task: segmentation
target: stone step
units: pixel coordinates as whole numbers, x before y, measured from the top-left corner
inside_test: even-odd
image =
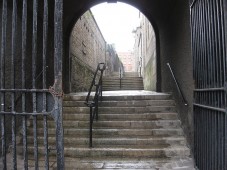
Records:
[[[114,128],[112,127],[119,128],[123,128],[130,129],[130,128],[134,129],[138,128],[137,129],[143,128],[141,129],[149,129],[166,128],[179,128],[180,126],[180,121],[178,120],[160,120],[156,121],[100,121],[94,122],[93,127],[96,128]]]
[[[184,146],[173,146],[171,147],[160,147],[148,149],[148,148],[143,149],[123,148],[81,148],[65,147],[64,149],[64,153],[65,157],[82,158],[89,158],[87,157],[93,158],[91,157],[100,158],[112,158],[116,157],[139,158],[170,158],[168,157],[175,158],[182,158],[180,159],[186,158],[190,156],[190,149]],[[44,147],[38,147],[38,152],[40,156],[43,156],[45,150]],[[32,154],[34,151],[34,147],[29,145],[27,148],[28,149],[28,153]],[[17,151],[17,153],[22,154],[23,152],[22,146],[18,146]],[[56,155],[56,151],[54,150],[48,153],[50,154],[48,155],[52,156]]]
[[[123,120],[127,121],[132,120],[169,120],[174,120],[178,119],[177,114],[178,113],[148,113],[132,114],[134,113],[128,114],[104,114],[100,113],[99,116],[99,121],[101,121],[106,120],[104,121],[111,120],[119,120],[123,121]],[[90,118],[90,114],[88,113],[79,113],[75,114],[69,113],[63,113],[63,119],[66,120],[74,120],[78,121],[79,120],[83,121],[91,119]],[[38,116],[37,120],[43,120],[43,116]],[[53,118],[52,117],[48,117],[48,120],[53,120]]]
[[[93,138],[93,145],[95,148],[98,147],[107,147],[111,148],[113,147],[118,148],[116,147],[131,148],[136,148],[134,147],[141,148],[149,148],[161,146],[165,147],[178,145],[176,146],[185,146],[186,142],[184,137],[169,137],[161,138],[159,137],[153,138],[149,137],[151,138]],[[64,146],[68,146],[77,148],[80,147],[88,147],[89,145],[89,138],[67,137],[67,135],[64,139]],[[56,138],[53,136],[49,136],[48,139],[49,145],[51,145],[51,146],[56,143]],[[42,146],[44,141],[44,137],[39,137],[37,141],[40,146]],[[35,139],[31,136],[30,136],[26,139],[28,140],[28,144],[33,144],[34,140]]]
[[[128,88],[132,88],[130,89],[135,88],[144,88],[143,84],[135,84],[132,83],[128,84],[121,84],[121,87],[120,85],[120,84],[103,84],[103,88],[105,89],[106,88],[117,88],[122,87],[120,88],[128,90],[126,89]]]
[[[131,170],[134,169],[145,170],[143,169],[155,170],[159,169],[162,170],[166,169],[179,170],[195,170],[194,165],[193,159],[191,158],[180,159],[158,158],[151,158],[153,159],[147,158],[140,159],[132,158],[79,158],[73,158],[65,157],[65,169],[68,170],[78,169],[80,170],[85,169],[83,170],[100,169],[104,170],[117,169]],[[40,157],[39,160],[39,169],[44,170],[45,170],[45,161],[44,157]],[[56,170],[57,166],[56,161],[55,159],[51,159],[50,162],[50,169]],[[33,160],[29,160],[29,168],[34,169],[35,163]],[[34,156],[32,155],[28,157],[31,159]],[[21,166],[22,170],[23,166]],[[13,168],[9,168],[7,169],[11,169]]]
[[[175,112],[175,106],[149,106],[145,107],[99,107],[98,109],[100,114],[105,113],[123,113],[121,114],[128,113],[139,113],[156,112]],[[65,113],[74,113],[78,112],[79,113],[88,113],[90,112],[90,108],[88,107],[63,107],[64,114]]]
[[[122,82],[118,81],[113,81],[109,82],[103,82],[103,86],[107,86],[120,85],[120,82],[122,86],[128,86],[126,85],[130,86],[134,86],[138,85],[143,86],[143,82],[142,81],[134,82],[136,81],[131,81],[125,82],[127,81],[120,81]]]
[[[93,129],[93,137],[98,138],[108,137],[109,138],[121,138],[125,137],[130,138],[134,138],[136,137],[143,138],[158,137],[176,137],[183,136],[183,132],[182,129],[178,128],[170,129],[118,129],[115,128],[111,129]],[[89,131],[88,127],[84,128],[77,128],[79,129],[71,128],[64,128],[64,133],[65,137],[75,136],[87,138],[89,137]],[[53,136],[54,135],[56,134],[56,130],[53,128],[48,128],[48,134]],[[37,133],[42,136],[43,136],[43,129],[42,127],[37,129]],[[33,134],[33,129],[31,128],[28,129],[28,134],[31,135]]]
[[[124,85],[120,87],[120,85],[116,85],[114,86],[103,86],[103,91],[112,91],[116,90],[114,91],[119,90],[144,90],[144,87],[141,85]]]
[[[142,77],[134,76],[124,76],[120,79],[125,80],[143,80],[143,78]],[[104,81],[109,80],[107,81],[115,80],[119,80],[120,78],[118,74],[117,76],[113,76],[105,77],[104,75],[103,80]]]
[[[124,107],[135,106],[139,107],[150,106],[175,106],[175,104],[174,100],[131,100],[127,101],[105,101],[99,102],[99,105],[102,107],[110,106],[113,107]],[[66,107],[83,107],[85,106],[84,101],[63,101],[63,106]]]
[[[174,147],[170,148],[166,148],[140,149],[136,149],[112,148],[91,148],[93,149],[87,148],[65,148],[65,156],[80,157],[119,157],[138,158],[160,158],[173,157],[184,158],[188,156],[190,156],[190,150],[186,147]]]
[[[121,88],[123,90],[140,90],[144,88],[143,85],[139,84],[132,84],[128,85],[122,84],[120,87],[120,84],[114,84],[116,85],[113,84],[111,85],[103,85],[103,91],[107,91],[104,89],[114,89]]]
[[[171,95],[170,94],[166,94],[154,93],[154,95],[130,95],[131,92],[129,91],[124,92],[128,95],[115,96],[117,95],[111,95],[110,91],[106,93],[110,93],[108,96],[105,96],[105,91],[103,94],[103,101],[110,101],[115,100],[113,101],[134,100],[166,100],[171,99]],[[87,93],[83,93],[83,95],[72,95],[74,94],[69,95],[65,95],[64,97],[64,101],[69,101],[73,100],[80,101],[85,101],[86,97],[87,97]],[[92,95],[94,95],[93,93]]]
[[[115,83],[119,82],[130,83],[130,82],[135,83],[139,83],[143,82],[143,79],[141,78],[121,78],[123,79],[117,78],[107,78],[103,79],[103,84],[108,83]]]
[[[153,129],[162,128],[166,129],[171,128],[171,129],[176,128],[180,128],[181,123],[180,122],[179,120],[156,120],[154,121],[96,121],[98,122],[95,121],[93,125],[93,128],[102,128],[100,129],[107,128],[113,128],[132,129]],[[66,120],[68,121],[63,121],[63,124],[64,128],[82,128],[89,127],[89,121],[70,121]],[[51,121],[48,121],[48,127],[51,128],[55,127],[55,123],[53,120],[49,120]],[[40,127],[38,128],[43,127],[43,122],[39,121],[37,121],[37,126]],[[30,121],[30,126],[34,125],[33,124],[33,121]]]
[[[113,91],[126,90],[144,90],[144,87],[129,87],[131,88],[127,87],[125,88],[115,87],[107,88],[109,87],[105,87],[104,86],[103,91]]]

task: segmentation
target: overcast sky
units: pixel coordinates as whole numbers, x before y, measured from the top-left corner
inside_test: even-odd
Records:
[[[135,8],[127,4],[118,2],[119,3],[103,3],[93,7],[91,10],[95,18],[104,37],[107,43],[111,44],[114,43],[118,52],[123,52],[133,50],[134,40],[134,36],[132,32],[135,28],[139,26],[139,11]]]

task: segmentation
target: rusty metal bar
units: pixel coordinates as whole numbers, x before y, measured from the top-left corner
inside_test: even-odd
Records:
[[[17,1],[15,0],[13,0],[13,4],[12,21],[12,47],[11,64],[11,88],[14,89],[15,87],[15,64],[14,62],[16,54],[16,48],[17,30]],[[12,117],[12,143],[13,157],[12,161],[13,169],[17,169],[17,160],[16,143],[16,117],[14,114]],[[15,94],[13,91],[11,94],[11,112],[15,112]]]
[[[198,89],[194,89],[195,92],[204,92],[217,91],[223,91],[227,89],[225,87],[221,87],[219,88],[212,88]]]
[[[45,92],[46,93],[50,93],[50,90],[48,89],[0,89],[0,92],[15,92],[30,93],[41,93]]]
[[[54,69],[55,81],[54,88],[58,93],[62,93],[62,58],[63,52],[62,54],[63,46],[63,0],[55,0],[55,5],[54,9],[55,13],[54,14],[54,24],[55,22],[54,29],[54,50],[55,48],[54,55]],[[64,170],[64,151],[63,132],[62,111],[62,96],[55,96],[55,110],[53,114],[55,120],[56,126],[56,137],[57,163],[57,170]]]
[[[1,56],[0,63],[1,61],[0,70],[0,89],[4,89],[5,87],[5,60],[6,46],[6,42],[7,16],[7,0],[3,0],[2,3],[2,24],[1,41]],[[3,169],[5,169],[7,168],[6,151],[6,144],[5,119],[5,114],[1,115],[1,131],[2,137],[2,157]],[[3,92],[0,93],[1,99],[1,112],[4,112],[5,110],[5,93]]]
[[[47,49],[48,31],[48,0],[44,0],[44,4],[43,19],[43,72],[42,77],[43,85],[43,89],[45,89],[47,88],[46,83],[46,71],[47,65],[46,67]],[[48,141],[48,130],[47,117],[45,114],[43,119],[44,135],[44,143],[45,165],[46,170],[49,170],[49,158]],[[43,112],[46,112],[47,108],[46,109],[47,103],[47,97],[46,93],[43,93]]]
[[[21,75],[22,81],[22,89],[25,89],[25,63],[27,47],[27,8],[28,10],[27,4],[27,0],[23,0],[23,4],[22,21],[22,57],[22,68],[21,66],[22,71]],[[24,169],[27,170],[28,168],[28,163],[27,146],[27,115],[24,115],[22,119],[22,123],[23,141],[23,149],[24,165]],[[25,93],[22,92],[22,112],[25,113],[26,113],[26,104]]]
[[[33,24],[32,41],[32,88],[35,89],[36,89],[36,69],[37,51],[37,16],[38,6],[38,2],[37,0],[33,0]],[[34,153],[35,169],[38,170],[38,149],[37,132],[37,116],[35,115],[33,115],[33,127],[34,145]],[[37,103],[36,94],[34,91],[32,94],[33,108],[33,112],[36,113],[37,113]]]
[[[36,116],[42,115],[46,115],[47,116],[51,114],[51,112],[44,112],[40,113],[36,112],[38,113],[35,113],[31,112],[33,113],[25,112],[27,113],[23,112],[22,113],[18,112],[9,112],[3,111],[5,112],[0,112],[2,114],[6,114],[4,115],[8,114],[6,115],[13,115],[24,116],[28,115],[26,116],[31,116],[38,115]]]

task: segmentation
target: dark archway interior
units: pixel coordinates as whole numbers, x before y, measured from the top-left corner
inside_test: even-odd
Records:
[[[65,68],[69,68],[66,72],[68,72],[70,76],[69,87],[67,91],[71,93],[76,92],[84,91],[88,91],[88,89],[92,80],[92,76],[91,76],[96,68],[95,62],[105,62],[109,68],[105,73],[104,76],[109,76],[110,72],[118,71],[120,66],[120,61],[116,59],[109,61],[104,51],[96,51],[100,48],[96,46],[97,40],[102,47],[108,50],[107,46],[111,46],[108,41],[105,40],[105,35],[103,38],[103,33],[99,34],[94,37],[89,35],[90,32],[97,34],[94,29],[96,21],[91,23],[82,18],[93,18],[92,15],[96,15],[95,13],[90,15],[90,9],[89,9],[78,18],[75,22],[71,28],[69,37],[66,37],[66,41],[69,41],[69,55],[65,55],[70,57],[66,59],[70,64]],[[157,70],[161,70],[155,66],[160,65],[160,59],[157,64],[156,47],[156,38],[155,31],[153,25],[142,13],[138,11],[137,15],[132,15],[136,18],[130,18],[131,22],[134,20],[141,19],[136,26],[132,28],[127,30],[129,34],[134,28],[134,46],[131,50],[135,57],[134,61],[123,60],[121,64],[125,64],[124,68],[124,72],[133,71],[138,72],[138,74],[142,76],[143,80],[144,90],[161,91],[161,83],[159,80],[157,83]],[[134,7],[125,3],[118,2],[111,6],[107,6],[113,9],[118,8],[123,5],[129,8],[133,9]],[[93,42],[93,39],[96,39],[94,44],[90,44],[85,55],[82,49],[84,46],[81,48],[80,44],[84,44],[84,40],[87,44]],[[125,30],[124,25],[116,23],[113,23],[120,29]],[[101,6],[114,3],[102,3],[94,6]],[[107,25],[113,25],[113,24],[110,18]],[[123,12],[129,15],[132,14],[126,10]],[[136,31],[138,26],[142,31]],[[125,51],[122,49],[124,51],[116,51],[117,54]],[[106,46],[103,46],[103,41],[105,41]],[[116,15],[120,16],[116,9]],[[121,20],[121,22],[128,22],[125,20]],[[105,54],[105,61],[102,59]],[[130,62],[130,69],[127,67]],[[103,29],[98,26],[98,30]],[[119,36],[118,32],[116,32],[116,36]],[[160,71],[158,77],[161,77]],[[84,27],[89,24],[88,28]],[[106,15],[103,11],[102,15]],[[115,15],[112,11],[111,15]],[[139,37],[137,41],[135,37]],[[115,59],[115,56],[110,57]],[[131,62],[134,64],[131,67]],[[147,32],[144,32],[146,28]],[[114,32],[112,29],[111,32]],[[114,71],[113,69],[114,64]]]
[[[190,27],[190,11],[189,0],[181,1],[183,0],[123,0],[119,2],[124,2],[137,8],[149,19],[153,26],[156,34],[157,48],[157,65],[158,69],[157,76],[157,90],[164,92],[172,92],[178,106],[178,111],[182,120],[185,131],[188,136],[191,145],[193,142],[193,136],[192,132],[193,126],[192,112],[193,92],[194,86],[192,72],[191,40]],[[80,0],[76,1],[72,0],[64,1],[64,22],[63,26],[64,32],[64,52],[63,71],[64,91],[69,93],[69,76],[68,72],[69,58],[69,39],[72,28],[79,17],[91,7],[98,4],[107,1],[101,0],[95,0],[91,1],[87,0]],[[186,108],[183,104],[167,66],[168,62],[172,67],[178,82],[189,105]]]

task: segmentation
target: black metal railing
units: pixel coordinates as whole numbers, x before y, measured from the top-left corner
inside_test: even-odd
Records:
[[[194,0],[191,6],[191,39],[192,45],[193,67],[193,76],[195,89],[194,89],[193,112],[194,124],[193,128],[194,134],[194,156],[196,165],[199,170],[227,170],[227,102],[227,71],[227,62],[226,58],[227,54],[227,41],[226,43],[227,27],[226,23],[227,17],[227,4],[225,0]]]
[[[105,63],[99,63],[98,65],[92,81],[88,94],[86,98],[85,104],[90,108],[90,132],[89,146],[92,147],[92,132],[93,122],[95,119],[98,120],[98,114],[99,100],[103,101],[102,100],[102,81],[103,73],[106,67]],[[95,94],[93,98],[91,98],[91,94],[92,90],[95,86]],[[101,77],[97,78],[99,72],[100,72],[100,76]],[[96,81],[98,78],[98,82],[96,85]]]
[[[189,105],[188,104],[183,94],[178,82],[175,76],[171,67],[169,63],[167,63],[167,65],[169,69],[173,79],[176,85],[177,89],[178,92],[181,98],[183,103],[184,103],[185,106]]]
[[[119,72],[120,86],[120,90],[122,87],[122,79],[124,75],[124,71],[120,66]]]

